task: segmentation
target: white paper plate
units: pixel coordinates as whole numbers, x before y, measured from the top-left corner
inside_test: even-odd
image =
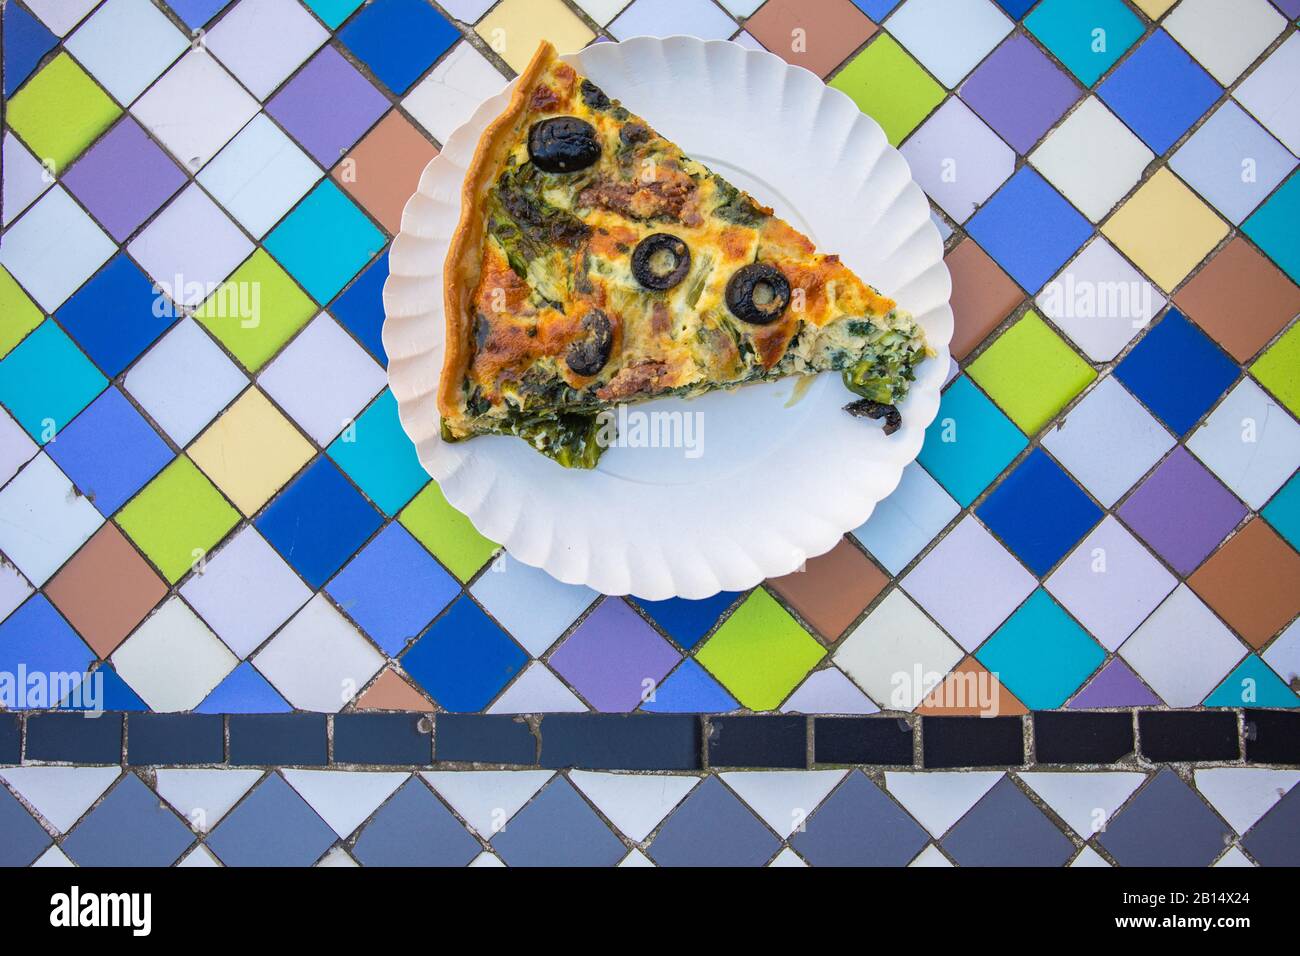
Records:
[[[822,374],[793,404],[794,380],[762,384],[687,401],[670,399],[630,406],[632,410],[698,412],[704,427],[697,457],[684,448],[610,448],[593,471],[564,469],[514,437],[490,436],[452,444],[441,442],[435,396],[443,354],[442,266],[458,218],[463,177],[481,132],[505,107],[510,89],[484,102],[425,169],[392,247],[384,296],[389,380],[404,428],[449,502],[517,559],[544,569],[562,581],[649,599],[706,597],[720,590],[740,590],[799,567],[866,520],[920,450],[925,429],[937,412],[953,325],[941,239],[904,158],[848,97],[773,55],[726,42],[676,36],[597,44],[565,59],[683,148],[806,232],[823,252],[837,252],[858,274],[915,314],[937,355],[919,365],[918,379],[901,408],[903,427],[887,439],[878,423],[847,416],[841,406],[854,398],[834,373]]]

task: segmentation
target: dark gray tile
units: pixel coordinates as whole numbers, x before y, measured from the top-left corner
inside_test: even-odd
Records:
[[[1264,865],[1273,866],[1300,866],[1300,785],[1294,787],[1266,814],[1254,825],[1241,842],[1254,858]]]
[[[625,846],[591,808],[566,779],[557,776],[522,809],[490,840],[494,849],[509,866],[614,866],[628,853]]]
[[[366,866],[464,866],[482,851],[481,845],[421,781],[413,778],[405,783],[375,814],[359,835],[352,855]]]
[[[1171,769],[1165,767],[1135,795],[1127,806],[1112,819],[1096,840],[1123,866],[1206,866],[1224,849],[1225,841],[1231,838],[1231,831]]]
[[[811,864],[824,866],[902,866],[915,857],[929,840],[927,832],[860,771],[852,771],[806,822],[804,830],[790,839],[791,846]]]
[[[1074,854],[1074,845],[1050,819],[1007,777],[1003,777],[942,839],[942,847],[962,866],[1060,866]]]
[[[168,866],[177,860],[185,849],[194,842],[194,834],[162,800],[132,773],[127,773],[107,795],[70,833],[61,847],[74,862],[84,866]]]
[[[11,793],[0,784],[0,866],[9,867],[26,866],[38,857],[52,842],[51,837]]]
[[[700,784],[665,822],[647,853],[660,866],[761,866],[775,854],[781,845],[776,837],[718,778],[710,776]]]
[[[294,790],[278,774],[273,773],[246,796],[216,828],[206,840],[207,845],[227,866],[308,866],[315,862],[337,839],[336,834]]]

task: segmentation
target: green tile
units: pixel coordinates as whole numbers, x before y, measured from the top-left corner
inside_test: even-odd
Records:
[[[40,160],[52,160],[59,173],[120,116],[121,110],[95,81],[66,53],[60,53],[38,73],[8,102],[8,125],[22,138]]]
[[[116,520],[122,529],[173,584],[188,572],[196,559],[196,550],[207,553],[238,523],[239,515],[187,456],[181,454],[118,513]]]
[[[1072,350],[1032,309],[1005,332],[968,367],[968,373],[1024,433],[1033,435],[1046,425],[1071,399],[1096,378],[1096,371]]]
[[[430,482],[398,515],[398,521],[464,583],[485,565],[499,546],[481,535],[474,527],[467,517],[448,504],[436,482]]]
[[[746,707],[755,711],[775,709],[825,655],[825,648],[791,617],[766,590],[760,587],[749,595],[698,652],[697,659]]]
[[[943,100],[944,90],[891,36],[882,35],[852,60],[831,81],[829,85],[848,94],[863,112],[871,116],[882,126],[890,143],[896,146]]]
[[[213,333],[250,372],[256,372],[316,313],[316,306],[287,273],[260,247],[220,286],[195,314],[195,318]]]
[[[1251,368],[1251,373],[1295,415],[1300,416],[1300,324],[1295,324],[1257,360]]]
[[[43,315],[40,309],[23,291],[7,270],[0,266],[0,358],[6,355],[26,336],[42,322]]]

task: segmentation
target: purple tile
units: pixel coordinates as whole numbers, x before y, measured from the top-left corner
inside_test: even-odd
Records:
[[[646,690],[654,687],[679,660],[678,653],[620,598],[607,598],[550,657],[549,665],[575,688],[595,709],[608,712],[628,712],[640,705]]]
[[[267,111],[319,162],[328,169],[335,165],[346,151],[375,123],[389,105],[385,97],[333,47],[326,46],[267,103]]]
[[[927,832],[875,784],[859,771],[853,771],[835,790],[790,840],[791,845],[814,866],[903,866],[920,852],[929,839]]]
[[[960,97],[1019,153],[1025,154],[1081,95],[1082,91],[1066,72],[1057,67],[1024,35],[1016,34],[1000,45],[972,74],[959,90]]]
[[[1300,18],[1300,0],[1273,0],[1274,4],[1289,18],[1293,20]]]
[[[134,118],[127,116],[81,156],[63,176],[62,181],[117,241],[122,242],[185,183],[185,174],[147,135]]]
[[[1086,709],[1112,707],[1160,706],[1162,702],[1121,659],[1115,658],[1102,669],[1066,706],[1070,709]]]
[[[1097,840],[1121,866],[1144,867],[1161,866],[1206,867],[1219,855],[1233,835],[1229,829],[1173,770],[1166,767],[1145,785],[1123,810],[1109,821]]]
[[[1246,514],[1246,507],[1183,447],[1178,447],[1163,464],[1135,490],[1119,510],[1120,517],[1180,574],[1188,575],[1209,555]]]

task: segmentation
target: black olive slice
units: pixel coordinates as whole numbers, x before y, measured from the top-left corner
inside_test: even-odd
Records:
[[[728,308],[738,319],[752,324],[763,325],[773,322],[783,314],[790,301],[790,285],[785,276],[775,267],[767,263],[752,263],[741,268],[730,279],[726,288],[725,297]]]
[[[844,410],[855,417],[867,417],[873,419],[884,419],[883,433],[890,436],[901,427],[901,414],[895,406],[870,400],[865,398],[850,403],[844,406]]]
[[[658,291],[668,290],[680,283],[688,273],[691,265],[691,256],[687,244],[678,237],[664,233],[657,233],[647,237],[638,244],[633,252],[631,261],[633,274],[637,281],[646,288]]]
[[[600,157],[601,149],[595,128],[584,120],[569,116],[559,116],[536,122],[530,129],[528,139],[528,149],[531,160],[538,168],[550,173],[566,173],[584,169],[594,164]]]
[[[601,89],[589,80],[584,78],[580,85],[580,94],[583,101],[588,107],[594,110],[605,110],[611,105],[611,101]]]
[[[567,365],[576,375],[591,376],[598,374],[608,361],[612,350],[613,336],[611,323],[605,313],[598,309],[592,309],[583,318],[581,324],[582,336],[571,343],[566,351],[565,360]]]

